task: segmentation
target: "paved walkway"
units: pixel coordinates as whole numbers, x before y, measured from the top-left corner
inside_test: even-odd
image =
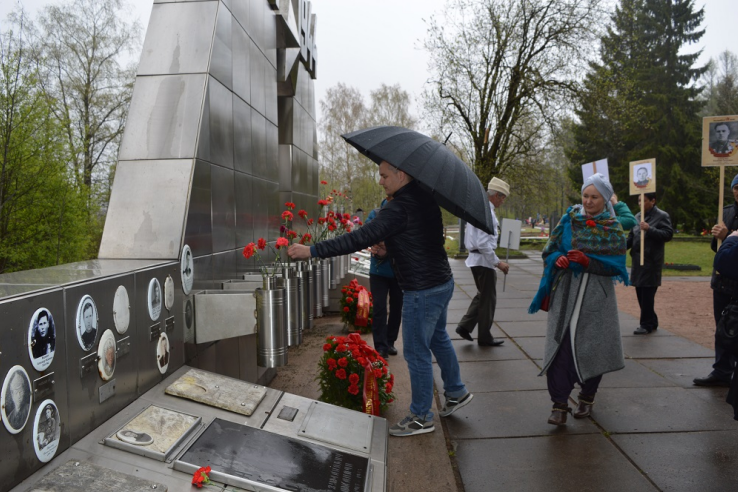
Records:
[[[502,293],[502,275],[498,276],[498,301],[493,334],[506,340],[502,347],[483,348],[461,339],[454,331],[475,292],[472,274],[461,260],[451,260],[456,286],[450,305],[447,328],[457,352],[464,382],[475,396],[471,404],[445,420],[448,437],[456,448],[455,457],[466,492],[498,490],[544,491],[719,491],[738,490],[738,423],[732,417],[732,408],[724,402],[726,388],[694,388],[692,378],[708,374],[713,358],[712,351],[662,329],[647,338],[631,334],[639,321],[621,311],[620,321],[626,368],[604,376],[591,418],[580,420],[570,418],[567,427],[557,428],[546,423],[551,407],[544,377],[538,377],[544,350],[546,313],[528,314],[526,310],[538,286],[542,268],[540,257],[523,260],[511,260],[511,270]],[[436,371],[436,385],[442,393],[440,371]]]

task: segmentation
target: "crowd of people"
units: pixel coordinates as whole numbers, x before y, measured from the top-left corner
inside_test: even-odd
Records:
[[[590,416],[603,375],[625,368],[614,284],[618,281],[635,287],[641,314],[635,335],[649,335],[660,327],[654,305],[664,263],[665,243],[671,240],[674,232],[668,214],[657,207],[657,193],[642,194],[642,213],[632,214],[625,203],[619,202],[607,177],[597,173],[586,179],[581,189],[581,202],[571,206],[552,231],[543,252],[544,272],[528,312],[548,311],[543,369],[553,407],[547,423],[565,426],[569,414],[578,419]],[[433,198],[408,173],[383,160],[379,167],[381,185],[388,196],[380,208],[372,211],[365,225],[352,233],[310,246],[292,244],[287,252],[293,259],[326,258],[369,248],[373,255],[370,276],[375,318],[373,330],[375,349],[385,358],[398,352],[394,346],[401,325],[404,357],[408,365],[412,396],[408,415],[388,430],[391,436],[407,436],[433,432],[433,358],[438,364],[443,382],[444,404],[438,414],[446,418],[472,401],[473,396],[463,384],[456,354],[446,331],[447,308],[455,285],[445,250],[441,210]],[[491,234],[467,224],[464,243],[469,253],[466,264],[471,270],[477,291],[455,332],[465,340],[472,341],[475,328],[479,347],[494,347],[503,344],[490,333],[496,310],[496,269],[507,275],[510,266],[497,257],[498,223],[495,211],[510,194],[510,185],[497,177],[489,182],[487,192],[493,225]],[[736,203],[724,208],[723,220],[712,228],[713,250],[717,251],[711,282],[716,325],[727,305],[738,301],[738,174],[731,184]],[[729,398],[738,415],[738,378],[735,374],[738,355],[716,341],[714,370],[706,377],[694,379],[694,385],[733,385]],[[568,406],[571,391],[579,385],[576,410]],[[625,263],[628,248],[633,259],[630,275]],[[725,241],[718,251],[718,241]]]

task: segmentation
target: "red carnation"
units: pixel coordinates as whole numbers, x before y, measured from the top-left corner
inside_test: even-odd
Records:
[[[291,210],[295,208],[295,204],[291,202],[286,202],[285,205],[285,207]]]
[[[335,374],[337,378],[342,380],[346,379],[347,375],[345,369],[338,369],[335,373]]]
[[[586,225],[590,227],[596,227],[596,225],[595,221],[590,219],[586,221]]]
[[[346,298],[346,303],[349,304],[351,304],[353,302],[353,298],[349,297]]]
[[[347,350],[346,345],[345,345],[341,342],[340,341],[336,348],[336,352],[344,352]]]
[[[312,235],[308,233],[304,234],[303,234],[300,240],[300,244],[305,244],[306,242],[310,242],[312,239]]]
[[[345,312],[349,312],[350,310],[348,306],[347,306],[343,308],[344,313]]]
[[[322,180],[320,181],[321,185],[325,185],[329,184],[326,182],[328,181]]]
[[[323,345],[323,349],[324,351],[328,351],[332,348],[332,344],[328,343],[327,343]]]
[[[353,395],[357,395],[359,393],[359,389],[358,385],[354,384],[353,384],[349,386],[347,391],[351,394]]]
[[[328,367],[331,371],[335,369],[337,366],[336,360],[332,358],[328,358],[326,362]]]
[[[342,357],[338,359],[338,365],[344,368],[347,367],[348,363],[348,360],[345,358],[347,357]]]
[[[251,258],[254,255],[255,251],[255,245],[252,241],[244,247],[242,255],[247,259]]]
[[[299,216],[304,219],[307,219],[308,213],[304,210],[300,210],[298,213]]]
[[[264,250],[267,244],[265,239],[261,238],[259,238],[257,242],[257,248],[260,250]]]
[[[277,239],[276,244],[276,248],[278,249],[281,247],[290,245],[287,239],[288,238],[281,237]]]
[[[376,368],[372,370],[375,378],[381,378],[382,376],[382,371],[380,368]]]
[[[293,213],[289,211],[284,211],[282,214],[282,219],[286,221],[292,221],[293,219]]]
[[[358,374],[354,373],[351,373],[349,377],[349,382],[353,385],[354,385],[358,384],[359,380],[360,379]]]

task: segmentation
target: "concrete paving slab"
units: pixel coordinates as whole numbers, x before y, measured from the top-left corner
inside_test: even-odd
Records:
[[[544,358],[545,350],[545,337],[514,337],[514,342],[519,345],[524,352],[532,359],[540,361]]]
[[[474,398],[467,406],[445,419],[450,440],[473,439],[485,439],[505,437],[521,437],[544,436],[567,434],[587,434],[600,433],[599,429],[588,419],[574,419],[570,416],[566,426],[556,426],[546,423],[551,413],[552,404],[547,391],[515,391],[498,393],[474,393]]]
[[[523,360],[528,358],[525,354],[516,347],[508,338],[502,337],[495,337],[505,341],[504,345],[493,347],[479,347],[476,342],[470,342],[463,339],[452,340],[459,362],[510,360]]]
[[[527,312],[529,306],[532,298],[498,298],[496,309],[510,308],[522,309]]]
[[[630,458],[663,491],[724,491],[738,489],[738,447],[738,430],[728,431],[655,434],[619,435],[613,436],[613,440]]]
[[[675,387],[676,388],[604,388],[598,392],[592,416],[607,432],[615,433],[704,431],[711,430],[730,430],[736,427],[736,422],[726,418],[724,413],[719,411],[717,406],[694,395],[692,390]]]
[[[660,387],[675,387],[677,384],[651,370],[637,361],[630,359],[625,359],[625,369],[606,374],[603,378],[599,388],[637,388]]]
[[[508,284],[508,289],[503,293],[501,287],[498,287],[497,292],[498,304],[501,299],[525,299],[532,300],[535,294],[530,292],[524,292],[517,290],[511,289]]]
[[[526,308],[515,308],[497,307],[495,314],[495,321],[501,322],[504,321],[539,321],[545,323],[547,319],[548,313],[541,311],[534,314],[529,314]],[[502,306],[505,304],[498,300],[498,306]]]
[[[496,323],[504,333],[512,337],[545,337],[546,333],[546,322],[542,321],[500,321]]]
[[[652,359],[667,358],[690,358],[709,357],[714,356],[714,351],[706,348],[698,344],[683,338],[674,336],[655,337],[651,336],[622,337],[623,349],[626,357],[639,359],[646,358]]]
[[[619,492],[623,491],[648,492],[657,490],[603,435],[557,435],[559,436],[512,439],[480,440],[461,441],[457,444],[456,459],[466,492],[487,492],[491,490],[518,491],[580,491]]]
[[[470,299],[458,299],[454,300],[452,299],[449,303],[448,310],[461,310],[461,309],[465,310],[469,307]]]
[[[661,359],[639,359],[638,362],[680,386],[686,388],[697,388],[692,382],[695,377],[706,377],[712,370],[712,365],[714,362],[714,357],[701,358]]]
[[[501,361],[479,362],[460,362],[462,380],[471,392],[489,392],[546,389],[546,378],[537,376],[540,371],[531,360],[503,360]],[[438,366],[434,364],[434,381],[439,392],[443,393],[443,384]]]

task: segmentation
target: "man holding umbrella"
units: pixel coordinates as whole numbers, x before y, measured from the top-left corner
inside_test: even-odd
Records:
[[[445,404],[439,413],[441,417],[447,417],[470,402],[473,397],[461,380],[459,363],[446,330],[447,309],[455,286],[444,246],[442,218],[437,195],[438,189],[428,183],[437,176],[448,182],[454,181],[454,174],[462,173],[456,184],[476,182],[476,189],[462,196],[484,201],[484,192],[479,181],[464,164],[441,144],[419,133],[396,127],[380,127],[351,133],[343,138],[379,164],[380,184],[393,198],[371,222],[354,231],[309,247],[295,244],[289,247],[288,254],[294,259],[323,258],[349,253],[371,246],[374,253],[391,261],[395,275],[403,292],[402,329],[404,354],[410,374],[412,396],[409,415],[389,429],[392,436],[411,436],[435,431],[431,409],[433,398],[433,356],[440,367],[445,391]],[[404,170],[398,166],[415,170],[415,176]],[[477,221],[480,225],[489,216],[482,215]],[[397,160],[398,167],[388,162],[389,157]]]
[[[456,329],[456,333],[468,341],[474,341],[471,333],[478,324],[478,346],[500,346],[505,340],[495,340],[491,333],[491,327],[494,320],[496,305],[496,275],[495,268],[499,269],[506,275],[509,270],[509,265],[499,260],[495,253],[498,243],[498,233],[489,234],[467,223],[465,231],[465,245],[469,252],[465,265],[471,268],[477,291],[466,313]],[[501,205],[509,194],[509,185],[501,179],[495,177],[489,182],[487,192],[493,217],[495,222],[494,227],[496,229],[497,220],[493,210]]]

